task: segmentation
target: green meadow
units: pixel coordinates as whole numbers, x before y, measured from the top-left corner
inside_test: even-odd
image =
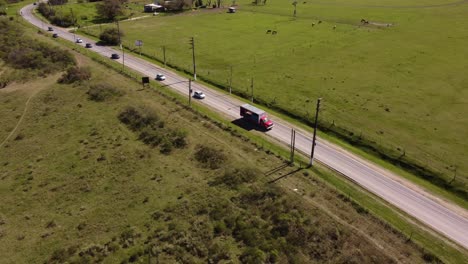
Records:
[[[0,89],[0,135],[0,253],[3,262],[10,263],[284,263],[342,262],[346,261],[390,263],[402,262],[417,263],[463,259],[465,253],[445,245],[436,239],[428,243],[421,240],[419,228],[404,224],[406,228],[414,228],[416,235],[408,238],[407,229],[401,233],[353,200],[349,191],[347,197],[320,179],[332,177],[329,171],[306,169],[286,164],[281,156],[254,143],[235,129],[213,121],[170,96],[165,88],[155,85],[143,89],[138,83],[82,55],[61,50],[53,40],[28,29],[27,34],[47,43],[50,50],[36,50],[41,56],[33,57],[39,60],[45,59],[51,50],[72,55],[75,59],[69,64],[78,66],[77,70],[61,72],[49,64],[50,72],[40,76],[31,74],[44,68],[20,68],[7,59],[1,66],[0,77],[14,78],[10,66],[23,73],[30,73],[30,79],[15,78]],[[1,24],[11,29],[2,31],[23,46],[30,39],[13,37],[23,32],[11,22]],[[353,197],[363,195],[360,191],[352,191]]]
[[[125,34],[124,43],[133,50],[135,40],[143,40],[142,53],[163,61],[162,47],[165,46],[167,63],[181,70],[192,72],[192,56],[188,39],[193,36],[195,40],[197,75],[204,80],[227,89],[232,75],[233,92],[250,98],[252,79],[255,101],[307,122],[313,122],[316,98],[323,98],[320,116],[321,127],[341,137],[385,155],[397,163],[416,164],[419,172],[427,179],[457,192],[466,194],[468,164],[465,160],[468,147],[465,137],[468,133],[468,77],[467,18],[468,4],[429,0],[409,3],[405,1],[368,1],[364,0],[336,1],[302,1],[297,3],[297,17],[293,17],[293,5],[288,1],[267,1],[266,5],[255,6],[248,1],[237,1],[238,13],[229,15],[225,9],[199,9],[176,15],[150,17],[145,19],[121,22],[121,27]],[[98,27],[89,28],[91,33],[98,35]],[[361,23],[361,19],[368,20],[368,24]],[[268,30],[278,32],[271,35]]]

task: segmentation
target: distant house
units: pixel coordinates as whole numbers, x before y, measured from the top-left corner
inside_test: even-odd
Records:
[[[160,11],[164,11],[164,7],[160,5],[154,4],[148,4],[144,5],[144,12],[146,12],[150,13]]]

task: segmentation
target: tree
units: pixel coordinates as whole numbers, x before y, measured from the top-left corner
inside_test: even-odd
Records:
[[[67,3],[69,1],[67,0],[50,0],[47,2],[51,5],[63,5]]]
[[[123,5],[126,1],[127,0],[104,0],[103,2],[97,5],[96,4],[97,12],[98,16],[112,21],[113,20],[118,16],[124,14]]]
[[[119,43],[119,32],[117,28],[106,28],[100,35],[99,37],[101,41],[105,44],[110,45],[118,45]],[[124,36],[123,35],[122,30],[120,33],[120,37]]]

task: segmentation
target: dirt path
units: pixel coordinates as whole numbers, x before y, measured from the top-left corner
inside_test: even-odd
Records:
[[[56,75],[50,76],[46,78],[42,81],[40,86],[31,86],[31,83],[21,84],[16,85],[14,84],[10,87],[2,89],[2,93],[8,92],[19,91],[24,91],[29,94],[29,96],[26,102],[24,107],[23,112],[17,123],[13,129],[8,135],[0,144],[1,149],[8,141],[17,131],[23,120],[29,108],[30,103],[35,96],[41,91],[47,88],[51,84],[55,83],[60,75]]]

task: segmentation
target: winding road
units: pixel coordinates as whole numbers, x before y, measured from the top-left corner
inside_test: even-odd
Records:
[[[402,178],[360,157],[324,140],[319,138],[315,150],[315,156],[318,161],[340,173],[359,185],[390,203],[461,246],[468,250],[468,211],[431,194]],[[129,54],[125,54],[125,67],[129,67],[145,76],[153,77],[158,73],[166,74],[166,80],[162,82],[181,94],[188,95],[187,79],[167,69],[162,68]],[[223,114],[229,120],[239,119],[239,107],[243,102],[235,98],[207,87],[195,81],[192,85],[193,90],[202,90],[207,97],[199,102]],[[308,156],[311,148],[311,133],[302,130],[278,118],[273,117],[276,127],[264,134],[284,144],[289,144],[291,139],[291,128],[296,129],[296,149]],[[51,26],[34,16],[33,11],[35,6],[31,4],[21,9],[21,14],[25,20],[44,30]],[[109,47],[93,45],[89,50],[99,54],[110,59],[111,53],[120,53]],[[57,33],[60,38],[74,42],[76,36],[65,29],[54,27],[54,31],[49,33]],[[93,40],[81,36],[83,43],[75,45],[82,45],[95,42]],[[122,63],[122,57],[117,61]]]

